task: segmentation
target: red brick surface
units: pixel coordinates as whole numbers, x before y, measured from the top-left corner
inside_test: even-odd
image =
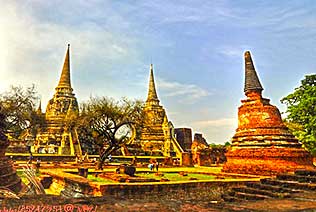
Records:
[[[277,107],[269,104],[269,99],[265,99],[261,97],[261,93],[257,92],[249,92],[246,100],[242,100],[242,104],[239,108],[238,113],[238,127],[232,141],[232,147],[226,155],[227,161],[223,169],[224,172],[243,173],[265,175],[272,175],[278,173],[293,171],[297,169],[305,168],[310,169],[314,168],[311,155],[305,150],[304,150],[299,142],[289,131],[282,121],[280,113]]]

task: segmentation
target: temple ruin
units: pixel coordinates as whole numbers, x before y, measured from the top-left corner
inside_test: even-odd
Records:
[[[55,93],[52,99],[50,99],[47,105],[45,114],[43,114],[45,117],[46,126],[41,132],[37,134],[35,143],[32,147],[32,153],[46,153],[62,155],[70,155],[81,154],[81,149],[78,137],[76,130],[72,129],[68,123],[72,120],[78,116],[79,112],[78,103],[72,88],[71,86],[70,63],[70,44],[68,46],[59,82],[55,89]],[[41,110],[40,106],[37,112],[41,114]]]
[[[12,161],[7,157],[5,155],[6,150],[10,143],[2,128],[3,128],[4,124],[4,116],[1,112],[0,115],[0,188],[4,188],[14,192],[17,193],[22,189],[22,182],[20,178],[17,174]]]
[[[180,145],[182,147],[184,151],[189,152],[191,151],[192,139],[192,132],[191,128],[175,128],[175,135],[176,139]]]
[[[241,173],[268,175],[285,172],[293,171],[297,169],[305,169],[314,168],[312,161],[312,156],[303,148],[301,144],[290,132],[283,122],[279,111],[277,107],[270,104],[268,99],[262,97],[263,88],[260,82],[257,74],[249,50],[245,54],[245,80],[244,91],[247,98],[241,101],[242,103],[238,110],[238,127],[235,134],[232,139],[232,146],[226,155],[227,161],[223,169],[224,172]]]
[[[151,152],[152,155],[175,156],[181,157],[181,153],[184,152],[182,148],[179,144],[175,138],[174,129],[172,123],[168,119],[165,110],[159,103],[160,102],[158,98],[155,85],[153,69],[153,65],[151,63],[150,68],[150,73],[148,93],[147,99],[145,105],[143,109],[144,115],[144,123],[141,129],[140,141],[142,148],[145,152]]]

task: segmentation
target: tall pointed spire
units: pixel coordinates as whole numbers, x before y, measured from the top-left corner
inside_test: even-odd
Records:
[[[68,44],[68,46],[66,54],[62,71],[60,79],[57,87],[66,87],[71,88],[70,73],[70,58],[69,54],[70,50],[70,44]]]
[[[154,101],[159,102],[156,91],[154,79],[153,68],[153,64],[150,64],[150,74],[149,85],[148,96],[146,101],[149,102]]]
[[[38,115],[42,115],[42,109],[41,105],[41,101],[40,99],[39,105],[37,111],[36,111]]]
[[[251,55],[249,51],[246,51],[244,56],[245,58],[245,81],[244,90],[245,94],[246,94],[252,91],[257,92],[261,94],[263,88],[260,82],[259,78],[257,74],[252,60]]]

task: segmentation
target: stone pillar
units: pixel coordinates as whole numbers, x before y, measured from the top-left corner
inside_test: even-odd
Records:
[[[176,139],[183,149],[185,151],[189,151],[191,150],[192,140],[192,130],[189,128],[176,128],[175,131]]]
[[[192,159],[192,154],[188,152],[184,152],[180,155],[182,156],[181,161],[181,165],[186,166],[193,166]]]

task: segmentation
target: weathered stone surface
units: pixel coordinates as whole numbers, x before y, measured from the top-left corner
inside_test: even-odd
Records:
[[[183,150],[175,138],[174,132],[174,128],[172,124],[168,119],[165,111],[163,107],[159,104],[159,100],[156,91],[154,79],[153,69],[153,65],[151,63],[150,68],[150,74],[148,94],[147,98],[146,103],[143,109],[144,117],[144,123],[141,129],[140,140],[141,145],[143,150],[151,155],[172,156],[172,152],[176,153],[179,158]]]
[[[251,57],[249,52],[245,52],[245,59],[245,93],[248,99],[240,101],[243,103],[238,110],[238,127],[235,134],[232,139],[232,149],[226,154],[227,158],[227,162],[223,169],[224,172],[245,173],[251,174],[272,175],[277,173],[293,171],[297,169],[313,169],[312,158],[308,152],[302,148],[301,144],[289,131],[283,122],[278,108],[269,103],[270,100],[262,97],[261,93],[263,89],[253,66]]]
[[[66,128],[66,121],[75,118],[79,112],[78,103],[72,88],[71,86],[70,73],[70,47],[68,44],[68,47],[62,71],[58,85],[55,89],[55,93],[52,99],[50,99],[47,105],[45,114],[46,125],[47,125],[45,130],[38,133],[36,139],[35,144],[32,148],[33,153],[51,153],[63,155],[70,155],[81,154],[81,150],[78,137],[75,130]],[[37,113],[41,113],[41,108],[39,108]]]
[[[78,168],[78,175],[82,176],[83,177],[87,178],[88,174],[88,168],[87,168],[82,167]]]
[[[203,137],[201,133],[196,133],[194,136],[194,141],[192,142],[191,149],[193,163],[198,165],[201,166],[210,166],[214,164],[222,163],[226,161],[225,155],[226,149],[224,148],[211,148]]]
[[[39,178],[40,183],[43,185],[44,189],[48,189],[53,182],[53,178],[49,175],[40,175]]]
[[[150,74],[148,94],[145,106],[143,110],[144,114],[144,124],[141,131],[141,138],[142,148],[146,151],[151,152],[155,152],[159,154],[163,155],[164,144],[165,138],[163,128],[164,123],[165,119],[167,119],[165,111],[163,107],[159,104],[159,100],[157,96],[154,79],[153,71],[153,67],[151,64],[150,69]]]
[[[64,181],[64,188],[61,192],[60,195],[65,197],[72,198],[90,197],[93,196],[93,189],[89,183],[89,182],[79,178],[65,178]]]
[[[182,155],[182,165],[185,166],[192,166],[193,164],[192,158],[192,154],[189,152],[183,152]]]
[[[119,169],[121,174],[126,174],[130,176],[134,176],[136,171],[136,167],[134,166],[123,164],[121,165],[120,165]]]
[[[201,146],[205,145],[203,146],[207,147],[209,146],[206,140],[201,133],[196,133],[194,134],[194,138],[193,142],[198,142],[196,143],[203,145]]]
[[[175,128],[175,135],[178,142],[185,151],[189,151],[191,150],[192,140],[192,132],[191,128]]]
[[[17,193],[21,190],[22,186],[21,180],[16,173],[16,171],[14,167],[13,168],[13,163],[5,156],[5,152],[8,146],[9,146],[9,142],[1,128],[0,131],[0,187],[9,189],[14,192]],[[0,115],[0,119],[4,118],[1,113]],[[4,120],[0,120],[1,123]]]

